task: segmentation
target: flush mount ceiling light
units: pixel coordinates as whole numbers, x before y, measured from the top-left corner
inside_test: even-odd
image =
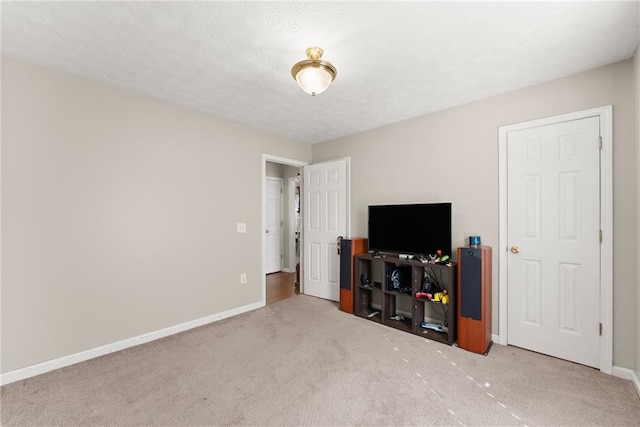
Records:
[[[300,61],[293,66],[291,70],[292,76],[298,83],[302,90],[314,96],[325,91],[337,76],[337,70],[331,63],[321,60],[323,50],[318,47],[311,47],[306,50],[307,60]]]

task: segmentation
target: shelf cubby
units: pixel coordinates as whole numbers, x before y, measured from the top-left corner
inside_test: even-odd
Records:
[[[381,303],[382,297],[382,283],[372,281],[372,265],[370,260],[366,259],[362,259],[356,256],[354,260],[354,298],[354,315],[379,323],[383,322]],[[379,307],[374,306],[376,300],[380,301]],[[370,279],[366,282],[362,279],[365,276]]]

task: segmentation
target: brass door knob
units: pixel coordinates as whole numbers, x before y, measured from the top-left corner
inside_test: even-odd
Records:
[[[511,249],[510,249],[513,254],[518,254],[520,252],[519,247],[515,246],[512,246]]]

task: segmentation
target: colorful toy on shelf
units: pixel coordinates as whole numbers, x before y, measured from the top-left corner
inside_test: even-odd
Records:
[[[446,289],[442,291],[434,294],[433,293],[432,301],[439,302],[443,304],[448,304],[449,296],[448,297],[448,292]]]
[[[431,293],[423,292],[417,292],[415,295],[416,298],[426,299],[430,300],[432,299],[432,295]]]
[[[448,304],[449,302],[449,297],[448,292],[446,289],[442,291],[443,295],[441,301],[442,304]]]
[[[450,257],[448,255],[444,255],[442,254],[442,250],[438,249],[435,254],[428,254],[429,260],[428,258],[428,263],[435,264],[448,264],[449,262]]]

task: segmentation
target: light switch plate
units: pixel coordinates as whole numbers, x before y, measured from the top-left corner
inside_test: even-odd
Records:
[[[237,233],[246,233],[246,223],[237,223]]]

